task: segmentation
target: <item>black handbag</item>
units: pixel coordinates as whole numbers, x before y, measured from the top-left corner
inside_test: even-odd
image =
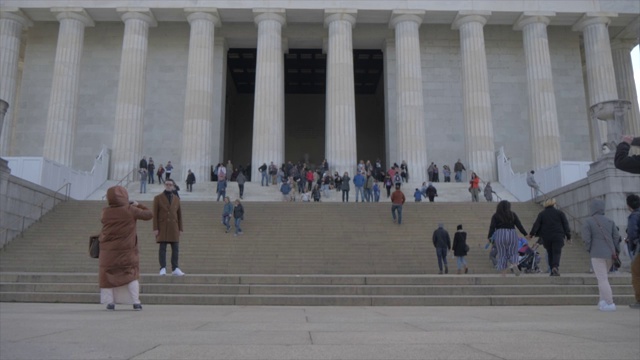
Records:
[[[91,258],[99,258],[99,254],[100,250],[99,245],[99,235],[92,235],[94,236],[90,236],[89,245],[89,254]]]

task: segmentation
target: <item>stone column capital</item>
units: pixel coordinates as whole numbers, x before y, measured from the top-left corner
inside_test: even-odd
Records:
[[[20,23],[23,28],[33,27],[33,22],[18,8],[3,8],[0,12],[0,19],[6,19],[15,21]]]
[[[587,13],[582,16],[572,27],[572,31],[583,31],[587,27],[592,25],[601,24],[608,26],[610,22],[610,18],[619,16],[617,13],[602,12],[597,13]]]
[[[452,29],[457,30],[463,25],[467,23],[473,22],[477,22],[484,26],[489,18],[493,13],[490,11],[469,11],[465,10],[463,11],[459,11],[454,20],[452,24]]]
[[[77,20],[84,24],[85,27],[91,27],[95,26],[93,19],[85,12],[84,8],[72,7],[59,7],[57,8],[51,8],[51,12],[55,14],[58,21],[61,21],[65,19],[70,19]]]
[[[611,41],[611,49],[614,50],[626,50],[630,52],[637,44],[638,46],[638,39],[616,39]]]
[[[286,26],[286,9],[253,9],[254,19],[255,24],[258,25],[261,21],[268,20],[273,20],[279,22],[283,27]]]
[[[556,12],[523,12],[519,17],[513,26],[513,30],[517,31],[521,31],[526,26],[530,24],[539,23],[544,24],[546,27],[550,22],[550,18],[556,16]]]
[[[132,19],[141,20],[147,23],[151,27],[157,27],[157,22],[153,14],[149,8],[117,8],[116,11],[121,14],[121,20],[126,23],[128,20]]]
[[[354,28],[356,23],[357,15],[357,9],[325,9],[324,14],[324,26],[328,27],[331,22],[336,21],[348,21],[351,25],[352,28]]]
[[[426,12],[422,10],[393,10],[391,16],[389,23],[389,28],[395,29],[396,25],[399,23],[408,21],[417,23],[419,27],[422,23]]]
[[[213,22],[215,27],[220,27],[221,23],[218,12],[217,8],[185,8],[184,11],[188,21],[190,24],[196,20],[205,20]]]

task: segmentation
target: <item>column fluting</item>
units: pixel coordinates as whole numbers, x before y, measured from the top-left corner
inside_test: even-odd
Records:
[[[251,180],[260,181],[260,175],[258,168],[264,163],[268,164],[272,161],[279,167],[284,161],[284,152],[285,148],[284,133],[284,60],[281,31],[286,22],[285,10],[259,10],[255,9],[254,14],[258,30],[253,122],[253,133],[251,167],[252,171]]]
[[[537,169],[557,164],[562,160],[558,120],[547,32],[547,26],[550,21],[548,17],[540,15],[524,15],[519,19],[514,28],[523,31],[523,39],[527,78],[528,96],[528,111],[531,133],[530,137],[533,169]]]
[[[637,44],[637,40],[629,39],[631,40],[615,40],[611,42],[613,64],[616,78],[617,91],[620,99],[631,101],[631,112],[627,113],[625,117],[624,133],[636,136],[640,135],[640,114],[637,91],[634,80],[635,78],[631,58],[631,51]]]
[[[352,177],[355,171],[357,160],[356,122],[353,54],[352,29],[355,25],[357,12],[353,10],[338,11],[325,11],[325,27],[328,27],[327,66],[326,89],[326,118],[325,151],[326,157],[331,167],[341,175],[347,170]]]
[[[608,28],[610,20],[608,16],[589,16],[585,15],[578,23],[573,26],[573,31],[582,31],[585,55],[587,75],[587,81],[589,97],[589,107],[601,102],[618,99],[615,74],[612,57]],[[599,149],[601,144],[607,142],[607,124],[603,121],[597,121],[600,135],[596,142],[592,145]]]
[[[14,11],[0,11],[0,80],[0,98],[8,103],[9,107],[4,117],[4,121],[0,121],[0,156],[4,155],[6,156],[10,155],[11,131],[13,127],[13,110],[16,106],[15,101],[18,81],[19,63],[19,55],[21,44],[21,34],[23,29],[32,26],[32,22],[20,11],[17,9]]]
[[[47,127],[43,151],[43,157],[67,166],[72,165],[77,112],[80,66],[83,49],[84,30],[86,26],[94,26],[93,22],[83,9],[75,8],[61,9],[55,8],[50,11],[55,12],[57,20],[60,22],[50,97],[47,118]]]
[[[192,170],[196,176],[204,181],[209,178],[210,168],[212,164],[211,153],[213,110],[214,39],[215,27],[220,25],[217,10],[211,9],[207,11],[198,11],[188,12],[187,18],[191,26],[185,100],[183,135],[181,167],[182,171],[182,179],[186,179],[188,169]]]
[[[148,38],[148,30],[150,26],[156,26],[156,21],[148,9],[117,9],[122,13],[121,18],[124,23],[124,31],[117,96],[113,148],[113,168],[111,174],[112,179],[120,179],[137,167],[138,162],[142,156],[144,111],[146,87],[146,73]]]
[[[462,68],[463,111],[465,130],[465,143],[468,156],[469,170],[474,172],[484,181],[496,179],[496,160],[494,148],[494,140],[491,104],[488,75],[483,28],[490,13],[475,14],[460,12],[452,27],[460,29],[460,37]]]
[[[386,159],[390,164],[406,161],[409,168],[409,175],[412,181],[420,182],[427,179],[427,158],[422,75],[422,70],[419,35],[419,29],[424,15],[424,11],[393,11],[390,25],[395,31],[396,61],[396,74],[397,110],[396,114],[397,138],[397,153],[398,159]]]

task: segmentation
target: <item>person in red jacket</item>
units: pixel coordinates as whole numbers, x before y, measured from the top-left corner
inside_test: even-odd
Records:
[[[399,226],[402,222],[402,205],[405,203],[406,199],[404,195],[400,189],[400,185],[396,185],[394,193],[391,196],[392,206],[391,210],[394,224],[396,220]],[[396,211],[397,213],[397,220],[396,219]]]

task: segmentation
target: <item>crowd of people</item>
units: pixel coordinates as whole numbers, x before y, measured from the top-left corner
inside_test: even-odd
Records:
[[[158,169],[158,182],[164,182],[165,190],[154,197],[152,209],[129,199],[126,188],[119,186],[109,188],[106,195],[108,206],[102,212],[102,230],[100,234],[99,281],[101,292],[101,303],[107,303],[107,310],[115,310],[115,303],[133,303],[133,310],[142,310],[139,295],[139,260],[136,227],[137,220],[153,220],[153,232],[159,247],[159,275],[166,275],[166,247],[170,244],[172,252],[171,258],[172,274],[178,276],[186,275],[179,267],[179,243],[183,230],[181,205],[175,182],[171,177],[172,167],[170,160],[162,173]],[[600,199],[591,199],[589,215],[582,224],[581,233],[585,249],[590,255],[592,268],[597,278],[599,293],[599,311],[616,311],[608,274],[619,262],[619,255],[623,245],[631,259],[632,283],[636,302],[629,307],[640,309],[640,221],[640,196],[630,193],[625,200],[629,213],[624,243],[615,222],[605,216],[605,202]],[[504,277],[510,269],[517,277],[520,273],[520,250],[528,244],[524,238],[518,236],[516,229],[527,239],[538,238],[537,242],[546,249],[550,276],[560,276],[560,260],[565,242],[571,242],[571,230],[565,214],[557,206],[555,199],[546,199],[530,231],[526,231],[517,214],[511,210],[511,202],[504,200],[499,202],[489,224],[487,249],[491,245],[496,268]],[[318,201],[335,189],[342,192],[342,200],[348,202],[351,178],[348,173],[331,175],[326,159],[318,170],[312,171],[303,164],[294,165],[290,162],[281,166],[263,164],[259,169],[262,174],[262,186],[279,184],[285,201],[291,200],[291,191],[296,188],[304,201]],[[391,210],[393,223],[402,225],[402,209],[406,199],[401,187],[409,178],[408,166],[405,161],[384,172],[378,159],[375,166],[362,160],[358,165],[353,181],[356,188],[356,201],[379,201],[379,183],[383,183],[392,202]],[[227,233],[231,228],[230,219],[234,218],[235,236],[242,235],[241,222],[244,218],[244,208],[239,198],[232,203],[225,193],[227,178],[237,180],[242,199],[244,183],[247,179],[242,169],[234,169],[230,160],[227,165],[217,164],[215,171],[218,182],[218,199],[223,198],[222,223]],[[457,274],[469,273],[465,258],[470,250],[462,223],[457,226],[453,242],[441,222],[431,236],[438,260],[439,274],[448,274],[447,253],[452,249],[457,260]],[[640,175],[640,155],[628,155],[631,145],[640,146],[640,138],[625,136],[618,146],[615,156],[615,166],[621,170]],[[433,182],[439,182],[439,170],[433,162],[429,169],[429,183],[425,182],[414,194],[415,200],[419,202],[424,195],[432,202],[437,195]],[[140,161],[141,191],[146,190],[143,184],[152,183],[154,166],[152,158],[144,158]],[[472,171],[469,190],[474,201],[478,201],[480,179]],[[460,182],[464,166],[458,161],[454,167],[456,181]],[[492,201],[492,192],[489,181],[485,186],[484,194],[487,201]],[[195,175],[189,169],[187,178],[188,192],[195,181]],[[535,191],[539,190],[531,171],[527,182]],[[450,181],[450,170],[444,165],[443,170],[445,181]],[[392,185],[396,190],[390,194]]]

